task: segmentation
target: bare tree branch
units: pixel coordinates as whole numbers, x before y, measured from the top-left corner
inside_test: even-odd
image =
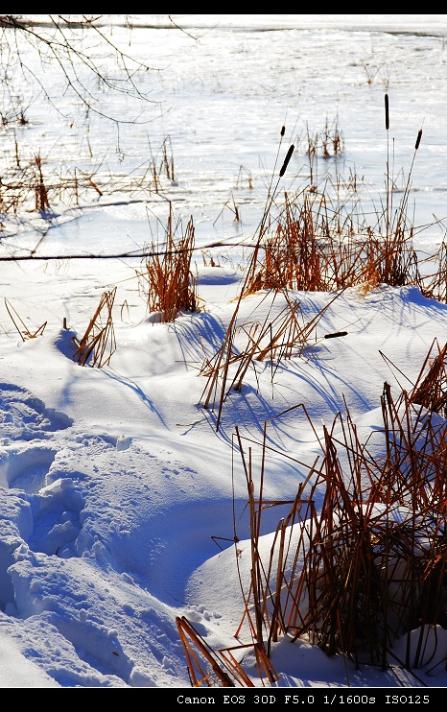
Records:
[[[27,74],[35,80],[47,99],[51,101],[49,92],[45,83],[23,58],[24,51],[20,41],[21,37],[35,50],[43,63],[50,61],[56,65],[69,90],[75,94],[88,110],[100,116],[111,120],[118,124],[148,123],[151,119],[140,120],[138,115],[129,119],[111,115],[97,107],[98,99],[93,89],[87,86],[89,76],[97,80],[98,90],[104,89],[108,91],[124,94],[140,102],[153,103],[148,94],[143,92],[137,82],[142,73],[161,71],[134,57],[118,46],[102,28],[101,16],[83,17],[74,21],[62,15],[48,15],[45,22],[37,22],[32,19],[15,15],[0,15],[1,43],[1,55],[6,54],[11,58],[13,54],[23,74]],[[123,77],[109,78],[101,67],[93,51],[86,50],[82,43],[83,36],[79,37],[79,33],[84,31],[95,37],[98,41],[95,48],[97,58],[107,48],[107,55],[114,57]],[[14,81],[8,74],[9,61],[4,70],[4,81]],[[10,51],[13,45],[15,52]]]

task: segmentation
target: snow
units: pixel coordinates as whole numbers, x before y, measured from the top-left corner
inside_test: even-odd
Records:
[[[2,631],[0,638],[0,687],[5,688],[25,688],[58,687],[55,681],[40,668],[24,655],[15,641],[8,636],[4,636]]]
[[[3,624],[9,634],[27,640],[31,633],[34,659],[61,685],[106,685],[135,684],[171,685],[187,683],[181,648],[176,635],[174,616],[183,613],[204,627],[211,640],[228,639],[237,624],[241,609],[232,546],[218,556],[210,535],[232,538],[231,461],[229,438],[235,422],[248,434],[259,434],[263,421],[292,403],[307,402],[312,418],[328,421],[342,406],[342,394],[346,395],[361,429],[372,430],[379,421],[378,396],[388,370],[376,349],[381,348],[413,378],[433,337],[441,335],[447,324],[447,308],[422,298],[414,288],[395,289],[382,287],[363,297],[356,289],[346,291],[320,321],[320,334],[346,328],[346,338],[327,341],[317,350],[278,369],[273,396],[267,382],[257,394],[253,375],[248,381],[248,389],[232,396],[224,409],[223,432],[219,437],[212,431],[205,412],[197,406],[204,383],[187,362],[215,349],[234,308],[231,302],[198,314],[181,316],[173,325],[157,324],[124,325],[117,332],[123,339],[110,367],[100,370],[79,367],[53,345],[61,336],[57,324],[37,340],[21,345],[14,336],[4,348],[4,358],[14,364],[14,380],[24,385],[4,387],[1,410],[4,427],[1,461],[1,555],[0,588]],[[300,461],[312,460],[316,447],[301,412],[295,411],[270,426],[271,444],[290,450]],[[272,459],[269,463],[267,493],[283,497],[294,493],[301,469]],[[259,293],[242,301],[241,322],[282,308],[281,299]],[[309,315],[329,301],[328,294],[297,294]],[[236,480],[236,511],[243,512],[245,493],[241,472]],[[325,683],[339,682],[341,666],[332,666]],[[239,537],[248,536],[247,523],[239,522]],[[266,530],[274,531],[275,516],[266,519]]]
[[[414,380],[434,337],[446,341],[447,306],[423,297],[416,287],[349,288],[327,309],[303,354],[282,362],[271,385],[269,363],[260,363],[224,405],[220,432],[216,433],[213,413],[199,406],[206,379],[198,374],[203,361],[217,352],[233,313],[250,251],[238,246],[211,251],[217,267],[198,253],[193,268],[203,309],[196,314],[180,314],[173,324],[161,324],[159,314],[149,315],[135,273],[141,266],[139,258],[1,263],[0,295],[10,300],[30,328],[49,320],[43,335],[24,344],[0,305],[0,680],[2,686],[174,687],[190,684],[174,617],[186,615],[211,645],[230,643],[243,610],[233,547],[232,435],[237,424],[244,436],[259,440],[267,420],[269,445],[289,453],[303,465],[269,453],[265,496],[291,497],[319,448],[303,409],[285,410],[303,402],[317,427],[330,423],[346,402],[365,439],[380,426],[380,395],[385,380],[398,387],[379,350]],[[61,255],[134,251],[163,238],[168,196],[184,225],[193,213],[199,247],[220,240],[238,243],[252,237],[262,212],[282,124],[287,124],[287,141],[295,141],[306,125],[321,129],[325,116],[338,114],[347,150],[337,167],[345,176],[352,167],[365,177],[360,193],[366,209],[383,193],[384,159],[383,92],[389,89],[396,164],[408,166],[417,130],[425,119],[423,139],[414,174],[418,226],[444,217],[445,173],[445,15],[403,16],[175,16],[174,21],[198,36],[198,42],[172,27],[165,15],[129,19],[155,27],[129,30],[114,23],[113,38],[132,42],[131,50],[162,68],[142,80],[154,104],[144,108],[151,123],[121,128],[118,151],[114,126],[93,114],[89,120],[90,139],[101,176],[125,176],[150,159],[147,138],[156,152],[167,134],[173,138],[177,176],[159,197],[145,187],[100,198],[92,192],[76,208],[56,199],[52,219],[27,212],[5,220],[0,255],[29,254],[50,227],[36,254]],[[47,158],[43,169],[90,166],[86,144],[85,110],[53,75],[53,90],[63,114],[47,120],[50,109],[41,96],[29,106],[30,125],[15,129],[24,155],[32,155],[36,145]],[[385,673],[362,667],[360,672],[306,644],[283,640],[272,654],[283,686],[420,685],[415,676],[396,665]],[[104,369],[83,368],[73,361],[73,337],[82,335],[102,292],[118,284],[114,318],[118,350]],[[241,300],[238,326],[281,313],[285,298],[262,291]],[[245,513],[246,489],[241,463],[234,458],[234,494],[240,549],[246,552],[248,529]],[[332,300],[333,294],[293,292],[307,321]],[[306,181],[306,157],[298,149],[283,188],[291,191]],[[442,223],[417,235],[419,251],[433,252],[443,237]],[[133,101],[113,94],[99,100],[113,112],[132,116]],[[265,515],[261,546],[269,548],[278,519],[277,510]],[[447,685],[447,675],[439,664],[429,677],[417,671],[427,684]],[[253,175],[253,188],[235,185],[241,164]],[[34,93],[32,83],[18,74],[19,91],[27,101]],[[233,193],[241,209],[242,224],[224,206]],[[6,162],[13,134],[0,133]],[[372,85],[367,85],[364,62],[378,72]],[[345,338],[325,340],[324,334],[347,331]],[[211,536],[222,537],[220,553]],[[71,129],[65,116],[75,114]]]

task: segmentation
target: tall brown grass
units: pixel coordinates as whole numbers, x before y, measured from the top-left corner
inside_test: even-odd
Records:
[[[161,254],[156,252],[146,263],[143,275],[146,285],[147,300],[149,311],[160,312],[162,322],[172,322],[180,312],[193,312],[198,311],[198,301],[194,277],[191,270],[191,263],[195,242],[195,232],[192,216],[187,225],[184,235],[176,242],[172,222],[172,214],[170,213],[167,224],[165,248]]]
[[[405,204],[399,207],[400,218],[396,216],[389,235],[366,224],[354,223],[352,213],[341,214],[339,210],[327,208],[332,204],[326,193],[318,194],[305,194],[302,203],[294,204],[287,196],[273,236],[264,238],[256,255],[256,262],[252,262],[245,288],[245,295],[264,289],[282,290],[286,288],[305,291],[331,291],[362,285],[373,287],[384,284],[396,287],[421,284],[419,261],[413,242],[413,228],[404,214]],[[433,293],[437,279],[438,289],[443,279],[439,270],[433,277]],[[425,284],[425,292],[429,293],[431,285]],[[379,214],[375,222],[380,223]]]
[[[396,397],[386,382],[381,398],[382,428],[363,440],[349,411],[336,417],[331,427],[323,426],[321,437],[309,418],[321,450],[299,485],[293,500],[265,498],[264,492],[268,469],[269,446],[266,425],[261,443],[242,436],[236,427],[237,444],[245,472],[250,537],[245,548],[247,581],[241,575],[239,554],[236,559],[244,602],[241,621],[235,633],[239,652],[256,650],[257,674],[272,683],[276,675],[270,659],[274,643],[285,637],[291,642],[302,640],[317,645],[329,655],[342,654],[355,665],[368,664],[385,668],[396,663],[413,671],[430,664],[436,652],[424,650],[428,635],[447,623],[447,544],[445,533],[447,506],[447,421],[437,416],[435,410],[445,413],[445,349],[433,344],[412,390],[400,390]],[[260,535],[264,510],[287,505],[289,509],[279,522],[270,549],[263,548]],[[253,456],[253,446],[260,450],[258,459]],[[260,462],[257,472],[253,462]],[[238,666],[244,668],[239,655]]]

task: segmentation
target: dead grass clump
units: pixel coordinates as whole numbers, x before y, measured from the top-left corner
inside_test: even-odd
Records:
[[[375,213],[375,226],[371,227],[371,221],[359,208],[357,199],[341,201],[331,196],[327,183],[320,192],[304,192],[292,201],[286,193],[284,206],[280,210],[274,234],[269,236],[265,229],[254,252],[242,296],[264,289],[282,290],[291,289],[307,291],[331,291],[362,285],[366,291],[383,283],[397,288],[409,284],[422,284],[418,260],[413,244],[413,228],[407,213],[411,176],[414,161],[414,157],[399,206],[393,212],[391,190],[387,196],[387,204],[382,213]]]
[[[331,124],[327,117],[322,135],[322,157],[327,160],[328,158],[340,156],[343,151],[343,137],[338,125],[338,117],[336,117]]]
[[[93,190],[97,195],[102,196],[104,191],[113,192],[117,186],[115,180],[113,188],[112,181],[102,189],[94,179],[95,171],[87,172],[75,168],[72,174],[56,175],[53,170],[48,177],[48,170],[45,176],[43,170],[44,160],[40,154],[29,160],[20,155],[18,141],[14,141],[14,167],[10,166],[6,173],[0,179],[0,212],[6,216],[10,215],[17,216],[22,211],[30,212],[34,210],[40,213],[43,218],[52,215],[52,206],[62,201],[69,204],[79,206],[83,198]]]
[[[385,94],[385,126],[387,137],[387,152],[385,185],[386,193],[386,203],[382,214],[378,216],[378,222],[380,238],[378,244],[372,244],[377,254],[377,275],[380,282],[399,287],[408,284],[417,284],[419,280],[418,259],[413,246],[413,227],[409,218],[408,211],[409,199],[412,187],[412,177],[416,158],[422,137],[422,129],[419,130],[416,139],[410,167],[407,176],[402,172],[404,184],[399,203],[395,208],[393,203],[395,189],[395,181],[390,169],[390,153],[389,134],[390,122],[389,99],[388,94]]]
[[[166,236],[166,245],[163,253],[158,253],[148,259],[143,275],[146,283],[148,307],[150,311],[157,311],[161,313],[163,322],[172,322],[180,312],[193,312],[198,311],[198,301],[196,291],[195,281],[191,271],[191,262],[195,241],[194,226],[192,216],[188,222],[184,236],[177,242],[174,237],[172,225],[172,216],[170,215],[168,221]]]
[[[208,378],[202,394],[203,407],[217,413],[216,418],[216,430],[219,430],[224,404],[231,392],[240,392],[249,371],[253,372],[258,383],[257,365],[269,359],[272,367],[271,373],[272,381],[276,370],[283,360],[301,355],[317,325],[325,313],[341,293],[337,294],[314,316],[307,322],[301,318],[300,304],[285,291],[286,306],[273,318],[269,311],[262,323],[258,322],[241,326],[237,326],[237,310],[231,319],[220,348],[213,358],[205,360],[200,373]]]
[[[383,418],[383,448],[379,457],[369,443],[361,441],[356,427],[348,413],[345,419],[337,418],[331,429],[323,428],[322,455],[308,474],[308,487],[300,486],[288,515],[280,521],[268,558],[259,557],[259,539],[252,536],[252,568],[258,572],[244,594],[246,601],[242,622],[248,622],[254,642],[264,641],[267,652],[280,635],[289,635],[294,640],[301,638],[319,646],[330,655],[338,653],[348,656],[355,664],[366,663],[386,667],[395,655],[395,642],[408,636],[408,653],[400,664],[415,668],[423,661],[423,652],[416,656],[410,643],[411,631],[416,630],[422,641],[430,627],[447,623],[447,586],[446,582],[447,544],[444,536],[446,507],[447,424],[440,424],[424,409],[411,403],[405,393],[395,402],[387,385],[382,398]],[[240,437],[239,443],[248,482],[250,516],[258,520],[263,510],[284,502],[269,502],[262,497],[263,470],[259,476],[260,488],[256,497],[250,449],[247,453]],[[262,455],[264,469],[266,447],[264,439]],[[318,508],[316,503],[323,493],[322,506]]]
[[[417,284],[419,279],[418,262],[417,255],[413,247],[413,232],[411,227],[407,235],[403,228],[399,227],[394,233],[386,237],[370,235],[369,240],[365,243],[366,259],[365,279],[375,286],[381,283],[396,287],[400,287],[411,284]]]
[[[413,246],[413,230],[401,224],[388,236],[377,233],[369,226],[361,226],[356,232],[349,214],[343,217],[339,213],[328,218],[321,206],[328,201],[320,197],[317,206],[315,194],[311,199],[307,195],[297,215],[286,201],[285,217],[280,220],[274,236],[264,241],[262,255],[252,266],[244,295],[264,289],[282,290],[286,288],[307,291],[332,291],[360,285],[367,291],[381,284],[399,287],[411,284],[421,285],[421,279],[418,258]]]
[[[264,289],[282,290],[288,288],[306,291],[327,291],[327,284],[324,278],[324,271],[325,259],[319,237],[318,227],[314,213],[314,202],[308,195],[304,199],[304,203],[297,213],[294,209],[286,196],[284,215],[277,227],[274,237],[265,241],[262,261],[252,266],[245,288],[245,295]]]
[[[325,496],[321,512],[312,519],[313,533],[308,542],[302,567],[293,589],[295,597],[289,611],[284,611],[287,632],[293,632],[295,638],[304,635],[330,654],[337,652],[347,655],[357,664],[364,662],[385,666],[393,653],[393,646],[400,636],[410,636],[412,630],[445,623],[447,608],[447,590],[444,579],[447,546],[444,535],[445,503],[446,425],[439,427],[429,414],[423,414],[422,409],[411,404],[405,395],[395,403],[387,386],[382,399],[384,422],[384,455],[379,458],[373,456],[364,443],[359,442],[357,431],[349,417],[343,428],[342,438],[325,430],[321,473],[325,486]],[[416,664],[408,658],[400,662],[409,668]],[[433,590],[439,595],[429,603]]]
[[[381,399],[383,427],[363,440],[349,412],[343,417],[339,414],[330,428],[324,426],[321,438],[309,419],[321,449],[293,500],[269,500],[264,495],[268,451],[267,426],[261,444],[235,431],[247,484],[250,537],[243,551],[246,560],[243,574],[240,543],[236,559],[244,602],[242,618],[235,635],[239,643],[238,650],[257,649],[258,674],[272,682],[275,678],[273,667],[265,664],[271,654],[273,644],[286,635],[292,642],[300,639],[317,645],[329,655],[340,654],[350,659],[355,665],[370,664],[385,668],[396,663],[408,669],[440,664],[436,644],[437,629],[447,627],[447,540],[445,534],[447,490],[447,423],[427,408],[437,404],[430,383],[439,380],[439,364],[446,350],[439,350],[429,369],[410,394],[402,390],[396,399],[386,383]],[[289,504],[289,511],[279,522],[270,549],[265,548],[260,536],[262,516],[265,510]],[[427,652],[426,642],[431,635],[436,650]],[[253,456],[253,443],[261,450],[258,459]],[[259,472],[255,473],[254,461],[259,462]],[[427,391],[429,398],[420,398]]]
[[[336,116],[331,122],[327,116],[323,129],[312,134],[311,133],[307,124],[306,129],[306,153],[311,163],[316,158],[322,158],[326,160],[332,158],[339,156],[343,153],[344,147],[343,136],[338,124],[338,117]]]
[[[75,340],[76,350],[74,356],[74,360],[82,366],[89,365],[93,367],[101,368],[109,364],[112,356],[116,349],[116,343],[114,331],[112,311],[116,293],[116,287],[112,290],[102,294],[97,307],[88,324],[83,336],[80,340]]]
[[[141,166],[127,174],[107,171],[101,160],[83,171],[78,165],[58,170],[53,161],[47,161],[42,155],[27,156],[20,146],[16,134],[12,133],[12,142],[6,151],[3,171],[0,177],[0,213],[11,216],[18,216],[21,211],[30,212],[34,210],[40,213],[43,218],[51,216],[55,206],[80,207],[84,201],[90,201],[92,195],[101,197],[119,194],[121,202],[123,194],[129,194],[142,201],[147,198],[148,178],[152,190],[158,193],[164,186],[165,179],[169,180],[171,185],[175,185],[175,171],[174,156],[170,137],[166,138],[162,144],[160,157],[154,158],[145,166]],[[87,135],[89,158],[93,160],[93,152]],[[22,115],[18,114],[20,122],[22,124]]]
[[[336,122],[331,127],[327,119],[322,137],[311,137],[307,128],[307,152],[311,168],[311,187],[304,195],[301,205],[286,196],[285,205],[279,216],[275,233],[269,236],[264,231],[255,250],[254,257],[245,286],[245,295],[263,289],[295,289],[309,291],[328,291],[361,285],[366,291],[384,283],[397,288],[410,284],[422,285],[418,259],[413,244],[413,227],[407,213],[415,160],[422,136],[422,129],[418,132],[410,168],[406,176],[402,171],[403,183],[399,204],[393,205],[396,183],[390,171],[389,148],[389,100],[385,95],[385,125],[387,133],[386,200],[382,211],[376,211],[374,227],[365,213],[362,217],[357,198],[350,201],[347,196],[332,198],[327,181],[320,193],[313,184],[313,163],[321,145],[324,159],[340,153],[343,141]],[[447,296],[445,251],[440,257],[440,265],[431,290]],[[356,181],[349,183],[351,192],[356,192]]]

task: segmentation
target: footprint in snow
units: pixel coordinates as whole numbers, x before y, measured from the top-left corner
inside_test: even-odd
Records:
[[[33,396],[29,391],[13,384],[7,383],[0,383],[0,425],[3,444],[18,440],[32,440],[38,438],[45,438],[50,433],[70,427],[74,423],[68,416],[51,408],[47,408],[42,400]]]
[[[29,494],[37,493],[45,484],[46,476],[56,456],[56,451],[47,447],[36,446],[24,449],[9,451],[5,450],[0,456],[0,485],[9,488],[20,489]]]
[[[27,542],[31,550],[49,555],[56,555],[66,559],[77,555],[75,543],[81,529],[80,513],[84,506],[84,500],[71,478],[66,478],[57,480],[50,485],[41,489],[38,495],[34,495],[31,500],[33,515],[33,530]]]

